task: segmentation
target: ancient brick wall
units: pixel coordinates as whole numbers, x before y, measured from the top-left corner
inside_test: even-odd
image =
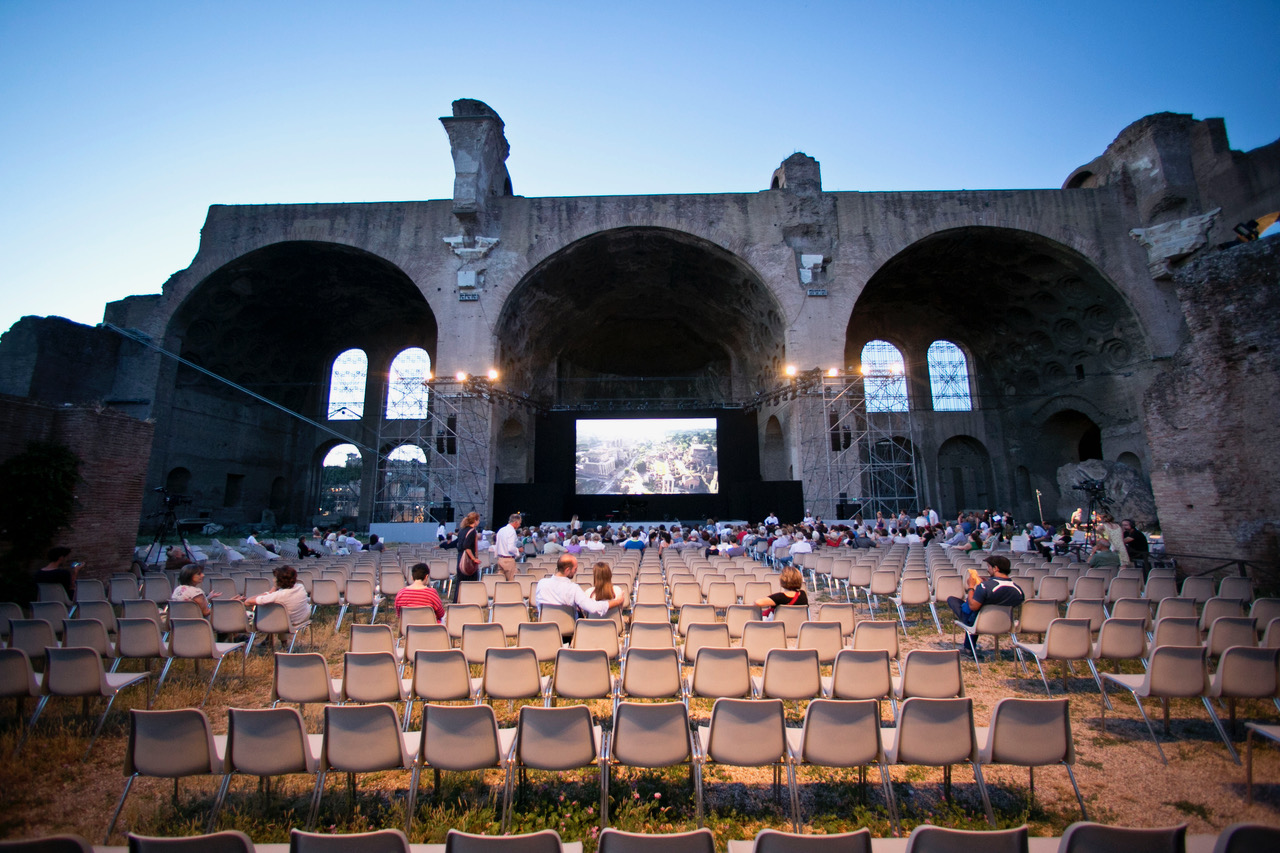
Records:
[[[151,449],[153,425],[110,410],[87,407],[52,407],[12,397],[0,397],[0,460],[21,453],[29,441],[54,441],[66,445],[82,459],[80,474],[82,481],[76,489],[76,505],[72,526],[58,541],[72,548],[74,557],[85,562],[84,576],[100,577],[129,567],[137,534],[147,464]]]
[[[1190,337],[1174,358],[1170,370],[1154,382],[1145,395],[1144,412],[1152,455],[1152,483],[1169,551],[1176,553],[1215,555],[1280,564],[1276,530],[1280,527],[1280,493],[1274,486],[1280,476],[1280,420],[1275,416],[1280,386],[1280,240],[1271,239],[1212,254],[1179,270],[1175,278]]]

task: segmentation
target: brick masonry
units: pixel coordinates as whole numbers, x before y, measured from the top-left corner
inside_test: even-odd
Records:
[[[76,507],[71,527],[58,540],[72,549],[74,558],[85,561],[84,577],[105,577],[113,571],[128,570],[139,526],[146,470],[152,443],[154,425],[107,409],[87,406],[66,406],[54,407],[19,398],[0,396],[0,460],[22,453],[29,441],[54,441],[66,445],[81,458],[80,483],[76,491]]]

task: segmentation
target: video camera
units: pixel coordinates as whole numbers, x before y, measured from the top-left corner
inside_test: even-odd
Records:
[[[166,511],[174,511],[179,507],[193,503],[193,499],[189,496],[169,492],[166,487],[158,487],[152,490],[154,492],[163,494]]]

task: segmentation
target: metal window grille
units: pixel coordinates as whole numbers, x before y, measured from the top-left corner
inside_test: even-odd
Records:
[[[418,420],[426,418],[428,409],[428,390],[425,383],[430,375],[430,356],[422,348],[409,348],[398,354],[392,362],[388,376],[386,415],[387,420],[409,419]]]
[[[866,401],[866,412],[905,412],[909,410],[905,372],[905,364],[901,352],[892,344],[883,340],[873,340],[864,345],[861,356],[861,362]]]
[[[342,353],[334,360],[331,373],[327,414],[327,420],[360,420],[364,413],[364,401],[368,369],[368,360],[366,355],[361,349],[351,349]]]
[[[972,411],[972,401],[966,355],[957,345],[949,341],[939,340],[931,344],[927,352],[927,357],[933,409],[937,411]]]

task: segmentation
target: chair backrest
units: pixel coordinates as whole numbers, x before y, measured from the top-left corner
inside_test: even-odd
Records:
[[[446,853],[559,853],[563,850],[559,833],[549,829],[527,834],[498,836],[480,835],[465,833],[455,829],[450,829],[446,837],[444,848]]]
[[[394,654],[384,651],[344,653],[342,693],[344,701],[370,703],[399,701],[404,698],[404,691]]]
[[[693,748],[687,707],[682,702],[652,703],[621,702],[615,712],[609,758],[619,764],[648,768],[665,767],[684,763],[692,758]]]
[[[905,700],[900,706],[895,746],[897,763],[941,766],[977,760],[977,755],[973,721],[972,700],[968,698],[931,698],[913,697]]]
[[[450,706],[429,704],[424,707],[419,754],[425,761],[426,765],[439,770],[469,771],[502,765],[506,757],[500,743],[498,723],[495,712],[489,705],[464,705]]]
[[[1051,622],[1046,633],[1045,652],[1047,658],[1059,660],[1081,660],[1087,658],[1092,650],[1092,635],[1090,619],[1068,618],[1059,618]]]
[[[536,654],[533,649],[525,647],[488,648],[485,655],[482,688],[484,695],[492,699],[505,699],[534,698],[542,695],[542,683]]]
[[[683,649],[683,657],[685,662],[693,664],[700,649],[710,647],[728,648],[731,643],[730,633],[727,625],[723,623],[695,623],[687,627],[688,631]]]
[[[206,619],[175,619],[171,618],[169,622],[169,645],[171,654],[176,657],[185,658],[212,658],[215,653],[215,641],[211,624]]]
[[[370,704],[366,705],[325,705],[325,725],[320,767],[325,770],[330,769],[357,773],[408,767],[412,759],[405,749],[396,712],[390,704]]]
[[[89,600],[80,602],[77,607],[76,614],[76,619],[95,619],[101,622],[106,630],[110,633],[115,633],[117,629],[117,619],[114,608],[107,600]]]
[[[1145,620],[1141,618],[1123,618],[1114,616],[1103,622],[1093,656],[1098,659],[1110,659],[1119,660],[1144,658],[1147,651],[1147,638],[1145,630]]]
[[[633,628],[636,623],[657,623],[670,624],[671,618],[670,610],[665,605],[653,604],[636,604],[632,609],[631,620]]]
[[[1169,597],[1161,600],[1157,606],[1154,618],[1158,620],[1164,618],[1190,618],[1198,616],[1197,602],[1193,598],[1179,597]]]
[[[675,648],[633,648],[629,650],[622,674],[621,690],[624,695],[642,698],[663,698],[680,695],[682,687],[680,665]]]
[[[958,650],[915,649],[908,652],[902,663],[902,680],[899,694],[901,698],[913,697],[947,698],[964,696],[964,686],[959,654]]]
[[[611,619],[579,619],[576,624],[571,644],[574,649],[599,649],[605,651],[612,661],[620,655],[620,644],[617,626]]]
[[[848,603],[829,603],[819,605],[817,617],[818,622],[834,622],[840,624],[842,636],[850,639],[854,632],[856,624],[856,606]]]
[[[280,701],[302,703],[338,701],[333,687],[327,662],[321,653],[304,653],[294,654],[278,652],[274,656],[272,685],[270,698],[272,702]]]
[[[607,828],[601,831],[597,849],[598,853],[715,853],[714,837],[709,829],[702,828],[688,832],[661,834],[633,833]]]
[[[107,601],[105,586],[101,580],[81,578],[76,581],[74,600],[78,603],[93,601]]]
[[[833,663],[836,656],[843,647],[843,636],[840,623],[834,622],[804,622],[800,627],[796,647],[802,649],[812,649],[818,652],[820,664],[828,665]]]
[[[850,767],[876,763],[883,759],[880,735],[880,714],[879,703],[873,699],[850,701],[831,699],[815,699],[809,702],[805,715],[800,753],[800,759],[811,764],[834,767]]]
[[[628,646],[630,650],[641,648],[674,648],[674,632],[670,623],[654,622],[633,622],[630,627],[628,637]]]
[[[167,778],[222,773],[224,764],[218,757],[209,720],[202,710],[192,708],[169,710],[131,710],[129,738],[124,759],[123,771],[126,776],[137,774],[154,777]]]
[[[1149,688],[1149,695],[1167,697],[1192,697],[1203,693],[1209,686],[1205,663],[1206,649],[1201,645],[1189,646],[1166,645],[1153,647],[1144,685]]]
[[[1207,631],[1216,619],[1226,617],[1242,617],[1245,613],[1245,606],[1243,600],[1215,597],[1204,602],[1201,612],[1200,628],[1202,632]]]
[[[549,662],[554,661],[556,654],[563,646],[563,639],[559,625],[551,622],[527,622],[519,625],[517,631],[517,646],[533,649],[538,662]]]
[[[740,640],[746,624],[750,622],[757,622],[762,621],[762,609],[754,603],[730,605],[726,610],[724,622],[728,628],[731,639]]]
[[[168,652],[162,638],[158,621],[147,618],[122,618],[117,621],[117,634],[116,653],[118,657],[147,658],[166,656]]]
[[[585,704],[551,708],[526,705],[520,708],[517,730],[516,755],[520,764],[532,768],[546,770],[569,770],[595,763],[599,750],[590,710]]]
[[[975,850],[980,850],[984,853],[1028,853],[1028,831],[1026,825],[1007,830],[974,831],[946,828],[923,824],[913,829],[907,840],[906,853],[970,853]]]
[[[690,692],[694,695],[717,698],[721,697],[738,698],[751,696],[750,666],[747,651],[740,647],[723,648],[713,647],[703,647],[696,656],[690,683]]]
[[[1071,619],[1084,619],[1088,621],[1091,634],[1100,630],[1102,622],[1107,618],[1104,599],[1089,599],[1075,598],[1068,603],[1066,618]]]
[[[562,637],[569,639],[575,631],[576,609],[571,605],[559,605],[545,604],[539,606],[539,621],[555,624],[559,627]]]
[[[1074,764],[1075,756],[1067,699],[1037,699],[1006,697],[997,701],[993,710],[985,744],[980,744],[980,760],[984,763],[1011,764],[1021,766],[1040,766],[1059,763]]]
[[[253,853],[256,849],[251,839],[244,833],[238,830],[225,830],[218,832],[194,836],[176,837],[154,837],[142,836],[131,833],[127,836],[129,853]]]
[[[739,699],[721,698],[716,700],[712,710],[706,754],[712,761],[735,766],[761,766],[770,765],[782,759],[786,749],[784,707],[781,699]]]
[[[983,634],[999,634],[1011,632],[1013,623],[1011,606],[986,605],[979,610],[973,627],[976,633]]]
[[[60,634],[63,629],[63,624],[68,617],[68,608],[66,604],[60,601],[36,601],[30,603],[31,616],[32,620],[43,620],[49,623],[55,632]]]
[[[360,833],[336,834],[311,833],[292,828],[290,835],[290,853],[347,853],[352,850],[361,853],[409,853],[410,847],[407,837],[399,829],[386,829]]]
[[[749,622],[744,625],[741,646],[747,650],[750,662],[754,665],[762,665],[769,651],[773,649],[787,649],[787,640],[785,626],[778,622]]]
[[[506,632],[502,625],[494,623],[473,624],[466,624],[462,627],[461,648],[469,664],[474,665],[483,665],[488,651],[495,648],[506,648]]]
[[[831,698],[849,700],[876,699],[887,697],[892,691],[889,653],[883,649],[844,649],[837,655],[833,668]]]
[[[1059,853],[1185,853],[1186,824],[1163,828],[1132,828],[1111,826],[1082,821],[1074,823],[1067,827],[1059,845]]]
[[[1059,605],[1057,601],[1027,598],[1019,608],[1019,618],[1016,628],[1019,633],[1025,633],[1044,634],[1048,629],[1049,623],[1059,617]]]
[[[270,602],[256,605],[254,627],[259,633],[280,634],[291,633],[302,626],[291,624],[288,611],[284,604],[277,602]],[[352,629],[357,627],[353,622]]]
[[[1168,616],[1156,619],[1154,627],[1154,636],[1151,643],[1153,648],[1165,645],[1192,646],[1200,644],[1201,639],[1198,619],[1194,616],[1177,617]]]
[[[683,604],[679,609],[679,617],[677,625],[677,633],[682,637],[686,636],[691,625],[698,624],[716,624],[716,607],[711,604],[691,604]]]
[[[45,659],[47,648],[58,646],[53,628],[48,621],[41,619],[12,619],[10,623],[10,647],[23,650],[32,661]]]
[[[445,625],[450,636],[456,638],[462,638],[464,626],[470,624],[486,624],[485,608],[477,604],[471,603],[456,603],[446,605]],[[469,584],[464,584],[465,589]]]
[[[236,601],[226,601],[214,599],[210,603],[210,621],[215,631],[222,633],[246,633],[250,630],[246,611],[243,603]],[[174,608],[180,602],[170,602],[170,617],[175,618]],[[197,607],[194,617],[199,618],[203,615]]]
[[[1280,828],[1261,824],[1249,823],[1235,823],[1228,826],[1221,831],[1215,844],[1213,853],[1251,853],[1255,851],[1280,849]]]
[[[473,694],[469,668],[466,658],[461,649],[418,649],[412,656],[413,668],[412,693],[427,702],[462,701],[471,699]]]
[[[258,776],[315,772],[315,759],[307,743],[307,734],[301,714],[293,708],[283,707],[270,709],[244,709],[232,708],[228,710],[228,731],[225,758],[227,772],[237,772]]]
[[[552,684],[553,693],[557,696],[572,699],[588,699],[607,698],[612,694],[613,680],[610,671],[608,653],[601,649],[580,649],[562,648],[557,652]]]
[[[68,647],[85,647],[92,648],[101,657],[114,656],[114,649],[111,644],[105,627],[98,619],[68,619],[64,624],[64,645]]]
[[[1215,619],[1209,627],[1205,645],[1209,656],[1216,657],[1232,646],[1257,646],[1256,627],[1253,618],[1238,616],[1234,617],[1224,616]]]
[[[890,658],[897,660],[899,656],[899,643],[898,626],[896,622],[891,620],[874,621],[870,620],[865,620],[856,624],[851,648],[863,650],[883,649],[889,652]]]
[[[0,648],[0,697],[32,697],[38,695],[40,688],[40,683],[35,674],[29,658],[25,652],[16,648]]]
[[[1277,670],[1280,659],[1280,649],[1241,645],[1225,648],[1212,679],[1212,694],[1225,697],[1266,699],[1276,697],[1280,679]]]
[[[774,621],[782,624],[785,629],[786,637],[790,640],[795,640],[798,636],[800,626],[810,618],[808,605],[784,605],[774,608]]]
[[[796,649],[780,648],[771,650],[767,653],[762,680],[762,696],[787,700],[803,700],[818,696],[821,690],[819,655],[816,649]]]

